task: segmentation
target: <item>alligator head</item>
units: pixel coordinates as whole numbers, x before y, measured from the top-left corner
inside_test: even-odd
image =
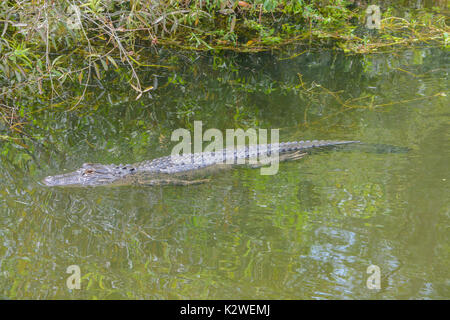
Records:
[[[135,172],[135,168],[129,165],[109,165],[86,163],[79,169],[69,173],[46,177],[43,181],[44,184],[48,186],[93,186],[117,183],[126,176]]]

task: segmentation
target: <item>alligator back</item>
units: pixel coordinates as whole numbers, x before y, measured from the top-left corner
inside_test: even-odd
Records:
[[[272,144],[267,144],[253,145],[220,150],[216,152],[206,152],[167,156],[160,158],[135,164],[137,171],[149,171],[170,174],[201,169],[213,165],[234,165],[243,164],[242,160],[276,156],[276,154],[282,155],[288,153],[322,147],[331,146],[354,143],[358,143],[360,141],[342,141],[320,140],[315,140],[311,141],[297,141]]]

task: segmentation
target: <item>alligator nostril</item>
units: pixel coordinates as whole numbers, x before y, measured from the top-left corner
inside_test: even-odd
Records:
[[[52,181],[52,177],[51,176],[47,176],[47,177],[43,179],[44,184],[49,185],[50,185]]]

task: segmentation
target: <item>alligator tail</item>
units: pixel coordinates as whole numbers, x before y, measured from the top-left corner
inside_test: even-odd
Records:
[[[343,141],[321,140],[316,140],[308,141],[310,140],[306,141],[298,141],[282,143],[275,145],[272,146],[275,147],[279,146],[278,151],[281,153],[291,152],[292,151],[303,150],[322,147],[338,145],[345,144],[358,143],[361,141]]]

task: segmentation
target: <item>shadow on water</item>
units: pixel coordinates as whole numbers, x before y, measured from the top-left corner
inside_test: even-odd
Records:
[[[347,145],[337,146],[332,149],[338,150],[344,152],[362,152],[366,153],[387,154],[393,153],[396,154],[405,154],[412,151],[414,149],[407,147],[399,146],[386,144],[376,143],[366,143],[362,142],[360,143],[351,145]]]

